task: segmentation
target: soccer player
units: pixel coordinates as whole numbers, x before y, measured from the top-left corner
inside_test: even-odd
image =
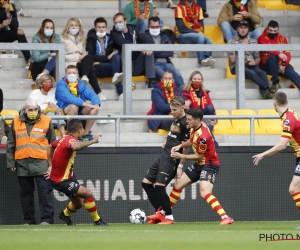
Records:
[[[296,167],[294,171],[294,175],[292,180],[290,184],[289,191],[291,195],[294,200],[300,213],[300,119],[297,113],[287,107],[288,103],[287,97],[285,93],[281,92],[276,92],[273,99],[273,104],[274,108],[281,118],[283,130],[281,136],[279,143],[270,149],[262,153],[252,156],[254,165],[258,165],[263,158],[267,156],[271,156],[278,153],[286,148],[288,143],[289,142],[294,151],[294,155],[296,156]],[[300,229],[300,226],[296,228],[296,229]]]
[[[168,194],[166,192],[165,188],[183,166],[184,160],[175,159],[170,156],[172,147],[182,143],[182,141],[188,140],[189,136],[189,130],[186,123],[186,118],[184,110],[185,102],[182,97],[176,96],[170,101],[171,113],[174,119],[172,124],[166,141],[163,145],[163,151],[160,156],[148,170],[142,182],[142,186],[148,196],[148,198],[157,213],[146,217],[149,219],[148,224],[175,224],[175,221],[173,217]],[[185,153],[187,153],[187,149],[185,149]]]
[[[81,142],[77,141],[84,135],[84,130],[81,121],[77,119],[74,119],[69,122],[68,129],[68,134],[60,139],[53,142],[48,148],[48,154],[49,168],[45,178],[50,178],[51,183],[53,188],[58,191],[63,193],[70,198],[70,202],[65,209],[59,214],[59,218],[64,221],[69,226],[75,225],[71,218],[71,214],[74,213],[84,205],[94,221],[94,226],[105,226],[107,225],[97,213],[97,208],[93,194],[90,190],[80,185],[73,173],[73,166],[75,159],[76,151],[98,142],[98,138],[102,135],[99,133],[95,134],[93,140]]]
[[[216,197],[212,193],[213,188],[216,176],[219,170],[220,164],[214,141],[208,127],[202,123],[203,111],[197,108],[191,108],[186,113],[188,126],[191,130],[190,135],[190,140],[187,141],[171,149],[171,157],[178,159],[197,160],[194,164],[187,168],[180,178],[178,178],[174,184],[173,189],[170,195],[170,201],[172,208],[180,197],[183,188],[191,184],[200,180],[199,184],[200,194],[203,199],[209,204],[216,213],[221,216],[221,220],[220,225],[233,224],[234,220],[228,216]],[[178,152],[183,147],[188,147],[191,146],[195,154],[189,155],[185,155]]]

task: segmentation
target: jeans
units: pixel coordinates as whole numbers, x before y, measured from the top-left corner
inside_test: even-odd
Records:
[[[156,62],[155,65],[155,67],[156,79],[160,81],[164,72],[168,70],[172,72],[173,73],[176,85],[181,86],[185,85],[184,84],[184,81],[181,74],[179,70],[175,68],[173,64],[171,63]]]
[[[119,54],[115,54],[109,61],[110,62],[102,62],[99,64],[95,66],[95,70],[98,77],[109,77],[114,76],[115,73],[119,73],[122,72],[121,67],[121,57]],[[122,82],[118,82],[116,85],[116,90],[119,95],[121,95],[123,92],[123,87]]]
[[[49,74],[55,78],[56,74],[55,76],[56,71],[55,73],[56,69],[55,71],[56,67],[56,56],[53,56],[47,63],[45,66],[44,71],[45,69],[48,73]]]
[[[132,74],[133,76],[137,76],[141,75],[145,72],[146,77],[149,79],[154,79],[156,78],[155,69],[154,54],[153,52],[150,56],[144,55],[141,52],[136,59],[132,61]]]
[[[212,44],[212,42],[209,38],[205,37],[203,33],[182,33],[184,34],[180,34],[177,38],[177,42],[183,44]],[[197,52],[198,61],[205,59],[207,57],[213,56],[211,50],[210,52],[206,51],[207,52],[198,51],[200,52]]]
[[[271,77],[272,82],[274,82],[278,81],[278,79],[279,75],[280,75],[290,80],[300,89],[300,77],[298,73],[294,70],[293,66],[289,65],[286,67],[284,73],[279,73],[278,67],[279,63],[279,57],[275,55],[270,55],[270,57],[268,59],[262,67],[262,68],[268,75],[272,75],[272,79]]]
[[[140,21],[136,24],[136,26],[142,33],[146,33],[145,32],[148,28],[148,19]]]
[[[268,77],[267,79],[267,74],[256,65],[254,66],[245,65],[245,78],[250,80],[257,84],[259,87],[260,93],[262,94],[269,86]],[[235,66],[231,69],[231,73],[235,75],[236,74],[235,69],[236,71]]]
[[[62,125],[64,125],[65,127],[66,124],[64,120],[54,120],[52,119],[51,121],[54,127],[58,128]],[[52,112],[48,112],[47,115],[48,116],[55,116],[56,114]],[[59,112],[57,115],[61,115]]]
[[[221,23],[221,27],[222,31],[224,37],[227,42],[234,36],[237,34],[237,31],[233,28],[229,22],[224,21],[224,22]],[[257,40],[258,40],[258,37],[263,33],[259,30],[257,29],[253,29],[255,30],[249,32],[249,36],[254,39]]]

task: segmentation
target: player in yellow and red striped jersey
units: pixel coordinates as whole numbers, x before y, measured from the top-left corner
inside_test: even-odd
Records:
[[[289,143],[292,148],[293,148],[296,159],[296,167],[294,171],[294,175],[292,180],[290,184],[289,191],[293,198],[300,213],[300,119],[297,113],[287,107],[288,103],[287,97],[284,92],[277,92],[274,96],[273,100],[273,104],[276,111],[279,115],[281,119],[283,129],[279,143],[270,149],[260,154],[254,155],[253,158],[254,165],[258,165],[258,164],[264,157],[273,155],[285,149]],[[299,227],[295,229],[300,229],[300,225]]]

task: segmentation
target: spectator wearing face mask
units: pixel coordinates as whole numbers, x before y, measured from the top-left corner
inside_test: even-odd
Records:
[[[170,105],[170,101],[176,96],[183,97],[182,93],[181,88],[174,83],[174,79],[172,71],[165,71],[162,77],[160,82],[154,87],[151,93],[152,106],[150,111],[146,115],[169,115],[171,112]],[[172,119],[168,120],[149,120],[147,121],[149,129],[156,132],[158,128],[159,129],[169,130],[173,121]]]
[[[100,87],[97,80],[97,76],[94,67],[94,62],[93,55],[88,55],[86,52],[86,38],[82,27],[81,22],[78,18],[70,18],[67,23],[65,28],[62,33],[61,38],[65,46],[66,58],[65,57],[66,66],[73,65],[78,68],[79,75],[82,81],[88,85],[89,82],[95,92],[99,97],[103,101],[107,99],[105,95],[101,91]]]
[[[276,91],[281,87],[279,83],[279,75],[292,81],[297,87],[300,91],[300,78],[299,74],[295,71],[293,66],[290,63],[291,59],[291,55],[290,51],[260,51],[261,59],[260,66],[268,75],[272,75],[272,88]],[[260,44],[288,44],[287,38],[279,33],[279,25],[277,21],[271,20],[261,36],[259,37],[258,42]]]
[[[49,51],[45,50],[33,50],[31,58],[30,57],[32,78],[35,82],[37,77],[43,74],[48,74],[55,77],[56,56],[56,52]],[[55,29],[54,22],[50,19],[44,19],[39,30],[32,40],[32,43],[62,43],[59,35],[55,33]]]

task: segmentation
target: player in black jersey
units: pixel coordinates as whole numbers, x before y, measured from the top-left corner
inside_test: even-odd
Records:
[[[175,159],[170,156],[172,147],[179,145],[184,141],[188,140],[190,135],[187,125],[184,109],[185,102],[182,97],[176,96],[170,102],[171,113],[174,119],[172,124],[166,141],[163,145],[163,150],[160,156],[148,170],[142,182],[142,186],[148,196],[150,202],[157,212],[153,215],[148,217],[148,224],[175,224],[170,205],[170,200],[165,188],[175,176],[177,171],[178,165],[183,166],[184,160],[179,159]],[[183,153],[187,153],[188,148],[184,148]]]

